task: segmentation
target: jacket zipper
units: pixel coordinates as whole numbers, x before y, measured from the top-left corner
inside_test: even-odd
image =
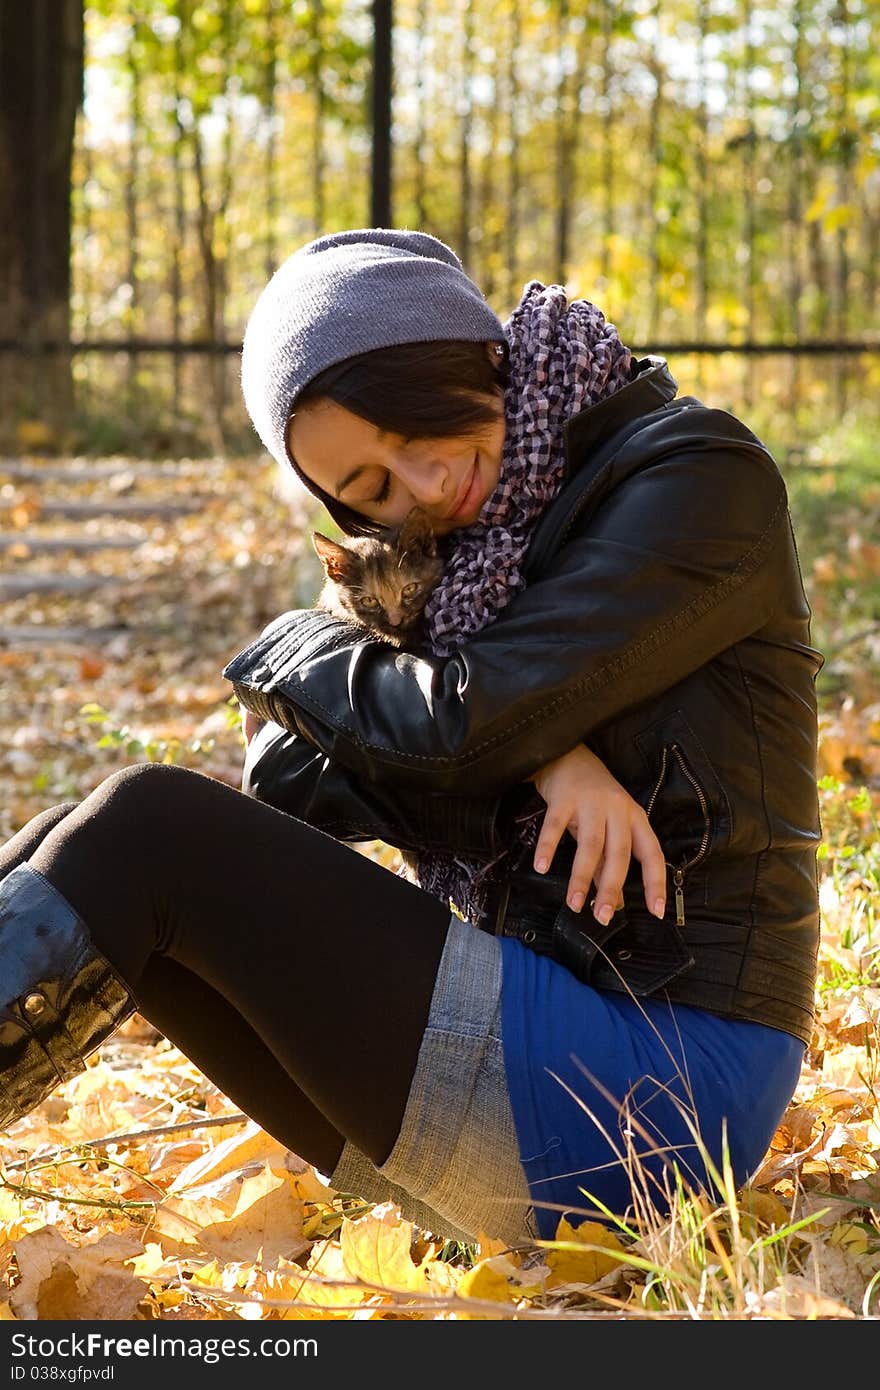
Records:
[[[710,821],[706,797],[700,785],[689,768],[677,744],[663,745],[660,774],[648,802],[646,813],[649,820],[657,797],[666,779],[669,753],[674,755],[684,775],[697,795],[703,816],[703,834],[698,851],[690,860],[686,859],[677,867],[666,860],[668,866],[673,872],[673,882],[675,890],[676,918],[676,926],[685,926],[684,898],[683,885],[685,872],[699,862],[705,855],[709,843]]]

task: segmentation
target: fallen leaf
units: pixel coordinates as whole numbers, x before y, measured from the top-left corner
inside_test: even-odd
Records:
[[[464,1274],[458,1283],[457,1292],[460,1297],[511,1305],[517,1304],[521,1296],[511,1283],[505,1270],[497,1266],[496,1261],[498,1257],[491,1257],[480,1262]],[[488,1313],[473,1311],[462,1308],[456,1315],[463,1320],[483,1320],[492,1316]]]
[[[785,1226],[792,1220],[789,1211],[779,1199],[769,1192],[750,1189],[740,1195],[739,1203],[742,1212],[756,1219],[759,1224],[772,1229],[777,1229]]]
[[[247,1166],[268,1161],[282,1172],[286,1170],[285,1161],[289,1151],[253,1121],[249,1121],[246,1126],[206,1150],[179,1173],[168,1189],[169,1195],[193,1195],[187,1190],[211,1184],[218,1178],[232,1174],[240,1174]]]
[[[86,681],[96,680],[103,674],[106,668],[106,664],[102,658],[92,653],[84,653],[80,660],[80,679]]]
[[[424,1264],[414,1265],[411,1254],[414,1231],[412,1223],[404,1220],[391,1202],[374,1207],[371,1212],[356,1220],[346,1220],[341,1229],[341,1249],[345,1266],[351,1278],[386,1289],[408,1292],[422,1292],[427,1286]]]
[[[309,1308],[323,1309],[328,1316],[349,1317],[351,1305],[360,1305],[373,1296],[371,1292],[358,1285],[349,1272],[340,1245],[327,1241],[313,1247],[305,1268],[284,1270],[283,1262],[279,1261],[280,1274],[277,1281],[278,1296],[304,1304]],[[292,1309],[282,1313],[282,1317],[302,1318],[302,1310]]]
[[[615,1256],[625,1256],[625,1249],[617,1237],[606,1227],[594,1222],[583,1222],[575,1229],[564,1217],[558,1224],[555,1240],[565,1244],[565,1248],[546,1247],[544,1261],[551,1273],[546,1286],[552,1288],[562,1284],[576,1283],[589,1285],[626,1262]]]
[[[46,1227],[15,1241],[15,1252],[20,1278],[9,1299],[10,1306],[18,1319],[47,1321],[98,1320],[127,1320],[133,1318],[140,1303],[148,1292],[148,1285],[125,1267],[125,1260],[142,1252],[142,1243],[138,1238],[110,1233],[91,1244],[78,1247],[68,1242],[54,1229]]]
[[[280,1256],[291,1259],[311,1248],[311,1242],[303,1236],[302,1226],[303,1216],[301,1199],[295,1196],[287,1179],[273,1173],[268,1163],[264,1163],[260,1171],[242,1181],[234,1210],[227,1220],[206,1224],[202,1229],[200,1243],[205,1250],[226,1262],[235,1261],[259,1261],[263,1264],[273,1265]]]
[[[852,1319],[856,1315],[847,1305],[834,1298],[822,1294],[804,1278],[798,1275],[785,1275],[778,1285],[768,1291],[747,1290],[746,1295],[746,1304],[753,1317],[812,1320],[841,1319]]]

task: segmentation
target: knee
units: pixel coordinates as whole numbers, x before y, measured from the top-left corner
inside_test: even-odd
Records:
[[[193,780],[200,781],[200,775],[190,770],[171,765],[147,763],[125,767],[110,775],[88,797],[91,813],[110,814],[117,820],[130,817],[143,828],[157,815],[167,817],[171,806],[177,807],[184,802]]]

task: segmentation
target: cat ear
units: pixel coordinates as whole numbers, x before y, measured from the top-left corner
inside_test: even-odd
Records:
[[[397,546],[400,553],[419,553],[429,556],[436,556],[436,539],[427,513],[419,507],[413,507],[401,525],[398,533]]]
[[[311,536],[313,547],[321,562],[328,577],[335,582],[344,581],[350,570],[351,558],[343,546],[319,533],[315,532]]]

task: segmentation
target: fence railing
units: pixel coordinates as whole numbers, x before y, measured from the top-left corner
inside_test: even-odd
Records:
[[[389,221],[433,232],[452,245],[503,320],[530,278],[552,281],[597,302],[637,351],[661,352],[727,392],[731,404],[765,390],[788,409],[842,409],[877,371],[880,256],[880,7],[872,0],[628,0],[612,7],[600,0],[405,0],[374,6],[362,0],[96,0],[87,8],[84,94],[74,156],[71,336],[72,370],[80,409],[107,415],[121,401],[134,422],[158,417],[224,438],[238,431],[241,416],[233,363],[250,308],[266,278],[291,249],[326,230],[372,224],[387,203]],[[387,112],[387,140],[375,140]]]

